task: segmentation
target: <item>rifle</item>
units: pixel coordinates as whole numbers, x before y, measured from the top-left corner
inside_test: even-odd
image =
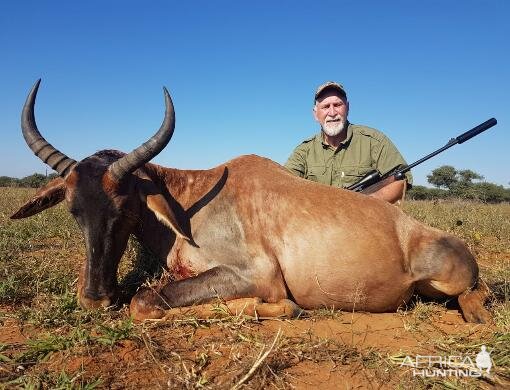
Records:
[[[381,175],[379,171],[375,170],[371,171],[358,182],[346,188],[356,192],[361,192],[365,194],[370,194],[378,191],[378,190],[395,181],[404,179],[406,173],[416,166],[457,144],[461,144],[466,141],[489,129],[497,124],[496,118],[492,118],[471,129],[455,138],[450,139],[446,145],[430,154],[409,165],[399,169],[393,170],[383,175]]]

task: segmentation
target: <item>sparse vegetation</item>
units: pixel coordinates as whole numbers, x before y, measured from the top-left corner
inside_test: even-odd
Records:
[[[481,201],[481,202],[492,203],[510,202],[510,188],[484,181],[483,176],[469,169],[462,170],[458,170],[452,166],[444,165],[432,171],[427,177],[428,182],[437,188],[430,188],[419,185],[414,186],[407,192],[407,199],[418,200],[457,199]]]
[[[415,301],[395,314],[348,313],[322,309],[292,321],[258,321],[250,317],[228,315],[219,302],[218,313],[225,313],[222,317],[211,319],[189,317],[165,322],[155,321],[136,324],[129,319],[126,305],[114,310],[83,311],[78,307],[75,295],[77,274],[84,256],[83,239],[76,224],[62,204],[25,220],[11,221],[8,216],[34,193],[34,189],[0,188],[0,387],[45,389],[144,388],[269,388],[316,387],[320,385],[338,387],[352,383],[362,387],[421,388],[474,388],[509,385],[510,374],[510,205],[454,201],[416,201],[403,203],[405,211],[425,223],[450,232],[466,241],[481,265],[481,275],[494,292],[489,306],[496,323],[487,326],[464,324],[453,303]],[[488,346],[495,367],[491,378],[430,378],[414,377],[400,365],[404,356],[422,354],[475,356],[482,344]],[[158,260],[131,239],[120,266],[121,285],[128,296],[144,280],[150,280],[161,273]]]
[[[34,173],[34,174],[21,178],[20,179],[6,176],[0,176],[0,187],[22,187],[37,188],[42,186],[46,184],[51,180],[59,176],[57,173],[52,173],[48,175],[44,175],[39,173]]]

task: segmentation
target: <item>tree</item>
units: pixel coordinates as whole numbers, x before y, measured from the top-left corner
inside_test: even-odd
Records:
[[[0,176],[0,187],[12,187],[17,186],[18,182],[18,179],[6,176]]]
[[[491,183],[483,182],[472,182],[475,180],[484,180],[483,176],[469,169],[461,170],[457,170],[452,166],[445,165],[433,170],[431,174],[427,176],[428,182],[438,188],[434,189],[418,188],[414,193],[412,188],[409,194],[411,198],[418,199],[432,199],[452,197],[475,200],[492,203],[510,201],[510,190],[502,186]],[[441,190],[440,187],[446,188],[447,190]]]
[[[418,185],[413,185],[411,189],[407,191],[406,195],[409,199],[418,200],[446,199],[449,195],[449,191],[443,189],[433,188],[428,188],[424,186]]]
[[[458,182],[457,175],[457,170],[453,166],[445,165],[432,171],[431,175],[427,175],[427,181],[434,186],[439,188],[443,188],[450,189]]]
[[[510,189],[506,189],[502,186],[491,183],[485,182],[472,184],[478,199],[479,200],[490,203],[497,203],[501,202],[510,201]]]
[[[471,170],[467,169],[457,171],[456,178],[457,176],[457,182],[453,184],[450,188],[451,195],[461,198],[466,199],[481,200],[485,200],[486,197],[482,188],[486,188],[478,186],[481,183],[473,183],[472,180],[480,180],[484,178],[483,176]]]
[[[56,173],[52,173],[46,176],[46,175],[35,173],[20,179],[6,176],[0,176],[0,187],[27,187],[36,188],[41,187],[46,184],[51,180],[60,176]]]
[[[42,186],[48,182],[47,178],[44,174],[35,173],[33,174],[25,177],[21,179],[20,180],[20,184],[22,187],[26,187],[37,188]]]
[[[467,183],[471,184],[473,180],[483,180],[484,178],[485,177],[471,170],[467,169],[468,170],[461,170],[457,172],[457,174],[459,178],[459,182]]]

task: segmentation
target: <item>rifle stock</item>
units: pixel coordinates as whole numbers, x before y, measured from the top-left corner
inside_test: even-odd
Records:
[[[378,191],[384,187],[398,180],[393,175],[388,177],[387,177],[369,186],[360,191],[362,193],[368,195],[372,194]]]

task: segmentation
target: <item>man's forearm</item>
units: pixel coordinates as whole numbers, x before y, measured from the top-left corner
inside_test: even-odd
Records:
[[[368,195],[380,199],[381,199],[393,204],[400,200],[402,200],[405,194],[405,191],[407,184],[406,180],[397,180],[383,187],[377,191]]]

